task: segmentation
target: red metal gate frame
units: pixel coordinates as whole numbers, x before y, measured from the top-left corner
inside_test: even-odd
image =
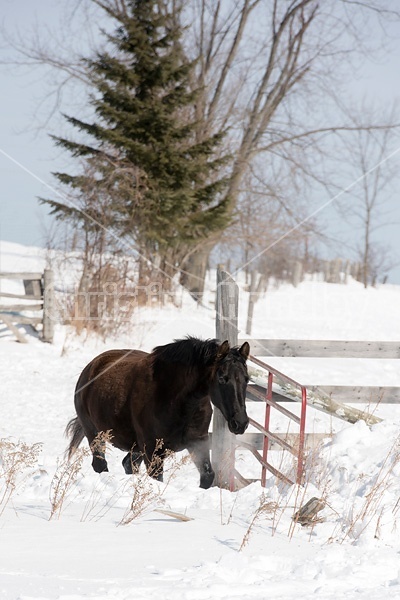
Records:
[[[268,461],[269,440],[273,441],[280,445],[283,449],[287,450],[297,457],[297,462],[296,483],[301,484],[303,480],[304,466],[305,429],[307,401],[307,391],[306,387],[293,379],[255,357],[250,355],[249,360],[255,364],[268,371],[268,383],[265,398],[266,406],[264,427],[252,419],[249,419],[251,425],[258,429],[264,436],[262,459],[257,451],[248,444],[243,443],[239,444],[250,450],[256,457],[262,465],[261,484],[265,488],[267,470],[271,472],[276,476],[290,484],[294,483],[283,474],[269,464]],[[300,418],[289,410],[281,406],[272,399],[272,388],[274,377],[291,384],[301,390],[301,414]],[[298,424],[300,428],[300,432],[298,449],[276,436],[269,430],[270,422],[271,408],[275,409]]]

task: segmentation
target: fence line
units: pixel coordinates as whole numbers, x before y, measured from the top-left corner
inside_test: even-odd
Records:
[[[373,359],[400,359],[400,343],[396,342],[329,340],[324,341],[314,340],[293,340],[247,339],[250,345],[252,354],[265,357],[316,358],[341,358],[348,359],[352,358]],[[331,398],[343,404],[364,403],[372,404],[383,403],[400,403],[400,386],[368,386],[346,385],[322,385],[314,384],[307,387],[311,392],[324,398]],[[238,342],[243,343],[244,339]]]
[[[41,338],[44,342],[52,342],[54,335],[54,304],[53,273],[51,269],[45,269],[43,273],[13,272],[0,272],[0,280],[22,280],[24,285],[25,294],[21,294],[5,292],[0,291],[0,298],[6,298],[21,301],[26,301],[26,303],[19,302],[14,304],[4,304],[0,305],[0,319],[15,336],[20,343],[27,343],[27,338],[16,325],[29,325],[35,329],[37,325],[42,325]],[[38,312],[42,311],[41,316],[34,316],[23,314],[25,312]],[[30,304],[29,301],[39,301],[35,304]]]
[[[290,357],[353,358],[396,359],[400,358],[400,342],[320,340],[280,340],[258,339],[236,339],[239,346],[246,341],[250,344],[253,363],[258,361],[255,357]],[[359,401],[366,401],[372,404],[383,402],[400,402],[400,387],[386,386],[322,386],[307,386],[307,402],[316,408],[352,423],[362,419],[368,424],[378,423],[381,419],[366,412],[347,405]],[[274,406],[276,401],[300,400],[292,389],[280,387],[278,393],[272,388],[272,382],[267,385],[262,383],[258,386],[248,386],[248,400],[261,400],[257,387],[268,388],[267,407],[269,402]],[[265,484],[265,469],[269,467],[264,459],[265,449],[268,453],[268,441],[264,445],[264,457],[260,457],[257,452],[260,440],[254,438],[250,443],[246,434],[240,442],[253,453],[263,466],[263,478]],[[226,295],[227,291],[223,286],[217,284],[217,323],[221,315],[221,306],[232,307]],[[282,447],[282,441],[269,430],[268,418],[262,434]],[[245,480],[235,469],[231,462],[230,489],[232,489],[232,478],[244,486]],[[305,448],[306,436],[303,423],[298,442],[303,446],[302,453]],[[250,287],[250,301],[256,288],[257,276],[253,274]],[[230,322],[236,325],[238,312],[236,299],[234,313],[230,312]],[[247,332],[252,328],[253,305],[248,313]],[[302,456],[298,463],[297,481],[300,481],[300,471],[303,460]],[[228,339],[226,335],[221,335],[221,330],[217,324],[217,335],[221,339]],[[224,449],[231,457],[231,441]],[[218,430],[214,430],[213,441],[220,439]],[[347,404],[341,403],[331,396],[344,398]],[[346,273],[350,273],[351,269],[349,263],[346,267]],[[269,371],[275,371],[271,366]],[[229,277],[226,272],[224,276]]]

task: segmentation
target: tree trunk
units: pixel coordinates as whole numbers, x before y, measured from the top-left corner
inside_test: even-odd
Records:
[[[205,244],[204,246],[189,256],[187,260],[183,263],[183,268],[181,272],[180,282],[190,293],[196,301],[200,302],[203,296],[205,283],[205,277],[209,262],[209,258],[213,245]]]

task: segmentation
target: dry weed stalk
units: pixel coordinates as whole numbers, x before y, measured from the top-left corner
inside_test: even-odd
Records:
[[[281,519],[283,515],[289,506],[289,502],[297,486],[290,486],[290,493],[287,493],[288,485],[286,481],[276,476],[275,479],[275,486],[278,493],[279,501],[275,502],[276,506],[272,516],[272,527],[271,525],[272,536],[274,536],[276,532]],[[287,453],[282,451],[280,454],[280,459],[278,467],[278,471],[282,473],[290,479],[294,479],[297,468],[297,462],[293,454],[291,457],[291,464],[287,465],[286,455]],[[284,462],[286,467],[284,469]]]
[[[223,489],[219,487],[220,505],[220,521],[221,525],[229,525],[233,517],[234,510],[239,496],[236,492],[233,502],[231,504],[230,510],[228,516],[226,520],[222,517],[224,517],[223,508]]]
[[[124,525],[130,524],[134,520],[140,516],[151,507],[160,499],[160,495],[159,491],[155,489],[155,485],[153,480],[148,473],[151,472],[153,477],[157,477],[162,471],[163,467],[163,460],[165,453],[161,454],[163,444],[163,440],[156,440],[156,444],[147,468],[145,471],[139,471],[132,476],[131,484],[132,494],[131,501],[122,518],[119,524]]]
[[[42,443],[36,443],[32,445],[27,444],[21,441],[15,442],[3,438],[0,442],[0,515],[3,513],[12,496],[29,474],[24,472],[35,467],[42,447]]]
[[[276,477],[274,486],[276,494],[275,508],[272,512],[272,526],[271,524],[272,537],[276,533],[279,524],[284,514],[289,508],[295,515],[304,504],[307,496],[309,495],[308,488],[311,482],[322,488],[321,497],[321,502],[326,504],[328,492],[331,483],[326,470],[321,466],[320,453],[322,446],[322,442],[313,448],[308,450],[305,456],[304,476],[302,485],[294,485],[290,486],[283,480]],[[294,456],[288,457],[286,452],[280,452],[280,458],[277,470],[293,481],[297,472],[297,457]],[[287,535],[291,540],[296,529],[297,519],[292,517],[290,521],[289,527]],[[318,518],[309,523],[313,527],[322,520]]]
[[[122,481],[118,487],[114,491],[111,496],[104,499],[103,493],[106,489],[108,480],[102,477],[98,478],[89,498],[82,513],[81,520],[83,522],[87,520],[93,521],[98,521],[106,515],[117,503],[127,488],[127,481]]]
[[[383,461],[374,483],[365,498],[360,510],[355,514],[351,513],[351,517],[339,542],[343,543],[348,537],[354,540],[358,539],[378,514],[377,523],[375,529],[375,536],[379,533],[383,511],[381,504],[385,493],[391,487],[391,478],[393,475],[393,469],[400,463],[400,438],[397,438]]]
[[[297,525],[310,527],[310,538],[314,528],[318,523],[324,522],[323,518],[319,517],[316,513],[328,506],[328,497],[331,487],[331,482],[327,465],[324,461],[321,461],[321,454],[323,446],[323,441],[320,441],[316,446],[308,451],[305,460],[304,474],[305,474],[303,486],[296,488],[295,504],[294,507],[295,511],[292,517],[288,533],[290,540],[293,536]],[[304,504],[305,499],[308,495],[308,488],[311,484],[319,489],[319,498],[313,498]],[[309,515],[305,515],[302,511],[314,500],[313,507],[316,511],[314,515],[312,511]],[[332,430],[326,437],[332,437]]]
[[[111,449],[113,435],[112,434],[112,429],[109,430],[103,431],[98,432],[98,433],[90,445],[90,449],[93,455],[99,453],[101,459],[106,451]]]
[[[279,507],[277,503],[268,499],[263,492],[260,497],[259,505],[253,516],[251,521],[245,534],[242,540],[239,550],[240,552],[246,546],[249,541],[252,532],[257,523],[262,517],[267,518],[272,518],[272,515],[274,515]]]
[[[171,450],[167,450],[165,454],[165,460],[168,461],[166,468],[164,468],[164,487],[160,495],[163,496],[167,488],[170,483],[176,476],[182,467],[191,462],[191,458],[190,454],[186,454],[179,458],[177,456],[175,452]]]
[[[81,448],[77,449],[70,460],[65,459],[63,462],[57,462],[57,468],[50,485],[49,495],[51,507],[49,521],[55,517],[59,518],[66,499],[69,495],[81,472],[83,461],[90,453],[100,452],[105,452],[106,446],[110,444],[112,437],[111,430],[103,432],[99,432],[90,447],[90,451],[86,448]],[[96,502],[92,499],[92,504],[88,509],[84,511],[84,521],[87,517],[86,511],[89,514],[93,509]]]
[[[159,504],[169,485],[181,467],[191,460],[189,454],[178,459],[173,451],[167,450],[161,453],[163,444],[162,440],[157,440],[156,447],[153,453],[148,469],[153,475],[157,475],[162,468],[164,460],[164,485],[156,490],[154,481],[146,471],[135,464],[132,465],[134,473],[129,479],[122,481],[110,497],[103,501],[103,492],[107,485],[107,480],[102,479],[99,484],[96,484],[84,509],[81,517],[81,521],[101,519],[110,509],[114,507],[120,498],[128,491],[132,494],[130,504],[119,524],[128,524],[141,515],[155,503]],[[111,431],[100,433],[92,445],[93,450],[104,451],[104,444],[108,444],[112,438]],[[146,453],[136,452],[136,461],[143,460]]]
[[[156,445],[146,470],[142,470],[133,475],[131,482],[132,498],[129,506],[119,524],[127,525],[154,506],[159,504],[168,486],[182,466],[191,460],[190,455],[186,455],[178,460],[174,452],[170,450],[162,450],[163,446],[163,440],[156,440]],[[162,488],[156,485],[154,478],[163,473],[164,483]]]
[[[59,518],[66,499],[69,495],[80,474],[84,458],[89,455],[89,450],[86,448],[78,448],[70,461],[66,460],[57,463],[57,468],[50,485],[49,496],[51,506],[49,520],[53,519],[55,517]]]
[[[154,484],[148,474],[143,472],[133,476],[134,480],[131,487],[133,491],[131,501],[129,506],[125,512],[119,524],[122,525],[127,525],[140,516],[152,506],[156,502],[159,497],[158,493],[154,488]]]

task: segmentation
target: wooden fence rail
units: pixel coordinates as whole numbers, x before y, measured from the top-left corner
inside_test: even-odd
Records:
[[[226,272],[219,269],[217,276],[217,338],[221,340],[229,339],[230,343],[241,345],[246,341],[251,345],[251,361],[257,365],[259,357],[284,357],[325,358],[400,359],[400,342],[375,341],[301,340],[237,339],[237,322],[238,306],[237,291],[233,294],[235,283]],[[364,410],[361,411],[348,405],[359,402],[365,402],[374,405],[379,403],[400,402],[400,386],[327,386],[307,385],[307,403],[318,409],[344,420],[353,423],[361,419],[370,425],[379,422],[380,418]],[[225,437],[223,425],[214,421],[212,445],[219,445],[218,453],[213,453],[213,463],[217,459],[217,471],[220,466],[219,462],[222,455],[232,457],[232,441]],[[247,399],[255,401],[264,400],[266,384],[264,376],[249,366],[249,371],[252,381],[248,388]],[[276,390],[268,388],[272,401],[280,402],[299,401],[298,397],[289,384],[283,386],[280,382]],[[232,490],[232,482],[236,480],[243,485],[247,482],[236,470],[230,457],[227,471],[216,483],[225,488],[228,480]],[[240,442],[255,454],[262,438],[259,434],[245,434]],[[282,442],[277,435],[272,433],[266,424],[269,439],[282,446]],[[249,310],[246,331],[248,335],[251,329],[253,310],[252,305]],[[254,293],[256,277],[253,277],[250,293],[250,299]],[[307,445],[307,433],[299,435]],[[221,284],[229,281],[230,286]],[[266,365],[271,373],[273,368]]]
[[[314,358],[366,358],[393,359],[400,358],[400,343],[387,341],[382,342],[368,341],[356,341],[336,340],[332,341],[302,340],[293,340],[247,339],[251,346],[251,351],[253,355],[268,357],[291,357]],[[240,344],[246,340],[239,340]]]
[[[11,303],[4,303],[0,305],[0,319],[15,336],[18,341],[22,343],[27,343],[27,339],[17,325],[29,325],[34,328],[38,325],[42,325],[41,336],[42,341],[52,343],[54,335],[54,303],[53,272],[49,269],[45,269],[43,273],[13,272],[0,272],[0,281],[5,280],[20,280],[24,283],[25,294],[5,292],[0,290],[0,298],[17,300],[25,302]],[[42,312],[37,316],[23,313],[32,313]],[[30,303],[32,301],[38,301],[34,304]]]
[[[337,340],[331,341],[305,340],[290,340],[248,339],[253,355],[271,358],[276,357],[328,358],[386,359],[400,359],[400,342],[350,341]],[[400,403],[400,386],[368,386],[346,385],[320,385],[314,384],[307,387],[314,394],[325,398],[330,397],[343,404],[364,403],[374,404],[381,403]],[[243,343],[244,339],[238,342]]]

